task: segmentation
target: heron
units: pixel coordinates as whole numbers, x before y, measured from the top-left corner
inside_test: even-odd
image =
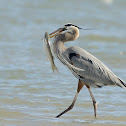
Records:
[[[70,48],[65,47],[64,43],[69,41],[73,41],[77,39],[79,36],[79,30],[84,29],[80,27],[71,23],[69,23],[65,25],[57,30],[48,35],[52,38],[54,37],[53,44],[53,51],[56,57],[65,65],[69,68],[72,73],[78,80],[78,84],[76,93],[72,103],[69,107],[58,115],[55,117],[57,118],[69,111],[73,108],[76,101],[78,95],[80,91],[83,88],[84,84],[87,88],[93,101],[94,113],[95,119],[97,116],[97,103],[91,91],[91,87],[97,87],[99,88],[103,86],[112,85],[116,85],[125,89],[126,89],[126,83],[112,72],[108,67],[97,58],[85,50],[79,47],[75,46],[69,47]]]

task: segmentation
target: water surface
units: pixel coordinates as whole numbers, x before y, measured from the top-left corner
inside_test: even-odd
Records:
[[[67,108],[71,103],[75,94],[78,80],[71,74],[72,73],[55,58],[55,61],[60,73],[53,73],[50,64],[47,60],[43,52],[42,40],[41,39],[45,32],[46,31],[51,32],[65,24],[70,22],[85,28],[95,28],[94,30],[86,31],[80,31],[80,37],[74,42],[67,43],[66,46],[69,47],[75,45],[83,48],[97,57],[107,65],[118,76],[126,81],[126,8],[125,10],[126,0],[93,0],[67,1],[68,2],[55,0],[54,1],[40,0],[33,1],[27,0],[28,1],[22,0],[23,1],[15,0],[3,0],[0,5],[0,126],[39,126],[43,125],[48,126],[62,126],[66,125],[71,126],[80,126],[84,125],[95,126],[108,125],[112,126],[119,125],[126,125],[126,90],[116,87],[105,87],[98,89],[92,88],[92,91],[98,104],[98,116],[97,120],[94,119],[92,102],[89,94],[85,86],[80,93],[74,108],[69,112],[58,119],[53,118],[58,114]]]

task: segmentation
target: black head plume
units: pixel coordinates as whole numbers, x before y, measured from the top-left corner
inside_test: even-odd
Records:
[[[68,26],[73,26],[79,28],[77,29],[82,29],[76,25],[72,24],[73,23],[69,23],[65,25],[63,25],[67,27]]]
[[[86,30],[90,30],[95,28],[81,28],[78,26],[71,23],[67,23],[69,24],[63,25],[67,27],[68,26],[73,26],[78,28],[79,29]]]

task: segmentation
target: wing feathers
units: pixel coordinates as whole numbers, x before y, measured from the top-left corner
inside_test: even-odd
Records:
[[[68,48],[65,52],[64,55],[67,55],[64,57],[66,57],[70,60],[72,64],[75,68],[79,68],[79,70],[75,71],[77,70],[73,68],[74,70],[74,75],[76,72],[76,76],[83,78],[86,83],[90,84],[90,85],[95,87],[96,86],[103,87],[101,86],[108,85],[119,85],[124,88],[126,88],[126,84],[121,80],[119,80],[117,76],[105,65],[98,59],[86,51],[78,47],[72,47]]]

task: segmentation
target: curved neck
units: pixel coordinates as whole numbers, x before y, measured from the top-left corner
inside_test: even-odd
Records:
[[[64,53],[67,48],[64,46],[64,43],[61,39],[60,41],[57,37],[54,39],[53,46],[53,51],[55,55],[59,58],[59,55],[62,54],[63,54],[63,51]]]

